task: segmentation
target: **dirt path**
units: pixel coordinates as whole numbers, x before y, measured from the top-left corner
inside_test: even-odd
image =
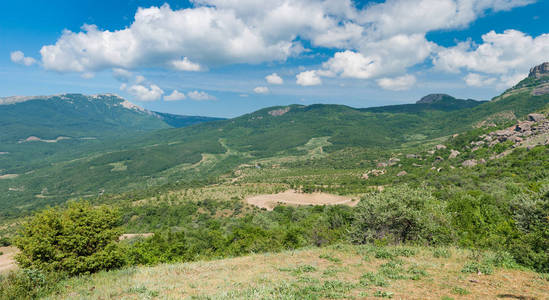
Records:
[[[0,251],[4,254],[0,255],[0,273],[1,273],[18,268],[15,262],[14,257],[19,251],[16,247],[0,247]]]
[[[154,235],[154,233],[143,233],[139,234],[122,234],[119,238],[120,241],[129,239],[142,238],[146,238],[150,237]]]
[[[354,206],[358,204],[358,200],[347,197],[324,193],[313,193],[309,194],[305,193],[300,193],[294,190],[289,190],[277,194],[257,195],[246,198],[246,202],[252,205],[269,210],[273,210],[278,204],[295,205],[345,205]]]

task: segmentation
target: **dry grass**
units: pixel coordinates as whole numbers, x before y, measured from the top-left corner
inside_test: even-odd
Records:
[[[354,206],[358,204],[358,200],[347,197],[323,193],[301,193],[294,190],[288,190],[280,193],[260,195],[253,196],[246,198],[246,203],[269,210],[273,210],[278,205],[345,205]]]
[[[449,258],[434,258],[431,249],[419,248],[406,248],[412,255],[393,258],[375,258],[385,250],[372,247],[340,246],[320,249],[311,249],[273,254],[255,255],[223,260],[134,268],[119,271],[102,273],[89,277],[73,279],[63,283],[65,290],[51,299],[183,299],[187,298],[210,299],[312,299],[339,298],[372,299],[383,295],[397,299],[493,299],[497,298],[520,299],[549,299],[548,281],[535,272],[516,270],[496,269],[492,275],[463,274],[462,269],[465,263],[470,260],[471,252],[458,249],[450,249],[453,255]],[[397,263],[404,270],[421,270],[416,278],[381,277],[382,264]],[[368,272],[381,281],[365,282],[364,277]],[[400,248],[388,248],[389,253]]]
[[[3,273],[17,268],[17,266],[15,262],[14,257],[19,251],[16,247],[0,247],[0,253],[2,253],[2,255],[0,255],[0,273]]]

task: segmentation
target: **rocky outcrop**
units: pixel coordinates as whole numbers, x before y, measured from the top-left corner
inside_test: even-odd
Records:
[[[415,103],[420,104],[429,104],[438,102],[445,99],[455,99],[455,98],[449,95],[445,94],[430,94],[423,97]]]
[[[366,180],[369,179],[370,175],[376,177],[384,174],[387,172],[383,169],[379,170],[378,169],[374,169],[362,174],[361,178]]]
[[[528,120],[534,122],[538,122],[546,119],[546,118],[543,114],[533,113],[528,115]]]
[[[396,158],[391,158],[388,163],[389,167],[390,166],[396,165],[399,161],[400,163],[400,159]]]
[[[281,116],[290,111],[290,107],[286,107],[286,108],[274,110],[267,112],[272,116]]]
[[[406,171],[402,171],[400,172],[395,176],[399,177],[407,175],[407,172]]]
[[[546,84],[542,84],[536,87],[532,90],[531,95],[535,96],[539,96],[549,94],[549,83],[544,83]]]
[[[440,144],[435,146],[436,150],[442,150],[448,148],[444,145]]]
[[[448,159],[452,159],[457,157],[460,153],[459,151],[455,150],[452,149],[450,154],[448,158]]]
[[[549,76],[549,62],[546,62],[542,64],[535,67],[531,69],[528,77],[540,78],[541,77],[545,76]]]
[[[475,159],[471,159],[469,160],[465,160],[462,164],[463,167],[473,167],[477,165],[478,164],[476,160]]]

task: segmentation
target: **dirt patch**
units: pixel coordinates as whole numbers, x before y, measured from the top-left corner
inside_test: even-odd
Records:
[[[0,257],[0,273],[7,272],[7,271],[16,269],[17,267],[14,257],[20,251],[15,247],[0,247],[0,252],[3,253]]]
[[[47,140],[49,139],[42,139],[38,137],[34,136],[29,136],[29,137],[23,140],[21,140],[17,143],[35,142],[54,143],[56,143],[60,141],[65,140],[72,139],[69,137],[60,136],[55,139]]]
[[[7,174],[3,175],[0,175],[0,180],[5,179],[13,179],[18,177],[20,175],[16,174]]]
[[[294,190],[287,190],[287,191],[275,194],[259,195],[253,196],[246,198],[246,202],[252,205],[269,210],[273,210],[278,205],[345,205],[354,206],[358,204],[358,200],[348,197],[347,197],[324,193],[313,193],[309,194],[305,193],[301,193]]]
[[[122,234],[119,238],[120,241],[125,240],[139,238],[146,238],[150,237],[154,235],[154,233],[144,233],[140,234]]]

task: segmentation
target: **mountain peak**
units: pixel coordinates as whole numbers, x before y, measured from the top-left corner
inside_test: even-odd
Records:
[[[536,66],[531,69],[528,77],[540,78],[541,77],[545,76],[549,76],[549,62],[545,62],[541,64],[537,66]]]
[[[427,104],[439,102],[439,101],[447,99],[451,99],[451,100],[455,99],[455,98],[447,94],[443,94],[439,93],[440,94],[430,94],[423,97],[415,103],[420,104]]]

